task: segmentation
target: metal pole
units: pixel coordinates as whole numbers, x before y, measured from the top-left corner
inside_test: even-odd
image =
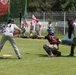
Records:
[[[64,36],[65,34],[65,25],[66,13],[64,11]]]
[[[45,11],[43,14],[43,27],[44,29],[45,17]]]
[[[22,14],[20,12],[20,29],[21,27],[21,18]]]
[[[12,0],[8,0],[8,13],[7,22],[9,20],[10,16],[10,1]]]
[[[43,25],[42,28],[43,26],[42,31],[44,33],[45,28],[44,23],[45,25],[45,12],[43,12]]]
[[[24,15],[28,14],[27,13],[27,0],[25,0],[25,10]]]

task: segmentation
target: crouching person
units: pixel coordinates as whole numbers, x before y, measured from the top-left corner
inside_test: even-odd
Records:
[[[48,40],[50,44],[49,45],[45,44],[43,46],[44,49],[48,55],[48,56],[52,57],[50,56],[61,56],[61,52],[57,50],[59,50],[59,45],[61,42],[60,38],[59,40],[55,35],[54,37],[54,32],[51,30],[49,30],[48,33],[48,35],[44,37],[44,38]]]

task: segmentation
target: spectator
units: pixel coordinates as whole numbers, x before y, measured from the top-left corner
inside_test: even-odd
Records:
[[[48,25],[48,29],[46,30],[50,30],[50,29],[54,31],[54,27],[51,20],[50,22],[49,20]]]
[[[41,36],[41,24],[37,18],[36,22],[35,29],[37,36]]]
[[[26,28],[24,24],[22,24],[21,28],[22,30],[21,37],[24,37],[26,32]]]
[[[30,37],[33,37],[34,26],[33,26],[32,22],[30,22],[31,26],[30,24]]]

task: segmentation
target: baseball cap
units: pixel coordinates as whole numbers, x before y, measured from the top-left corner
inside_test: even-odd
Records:
[[[15,21],[13,19],[9,19],[8,23],[13,23]]]
[[[66,20],[68,21],[74,21],[74,19],[73,18],[69,18],[69,19]]]

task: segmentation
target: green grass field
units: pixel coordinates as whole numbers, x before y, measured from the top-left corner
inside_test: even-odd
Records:
[[[76,75],[76,55],[75,53],[75,57],[67,57],[68,53],[69,55],[70,50],[70,46],[64,45],[60,45],[60,49],[58,49],[62,52],[62,56],[60,57],[47,57],[47,55],[43,48],[44,43],[45,44],[48,44],[48,41],[43,39],[27,39],[19,38],[15,38],[17,45],[21,53],[22,57],[23,58],[19,60],[16,56],[16,55],[10,43],[7,41],[4,46],[1,52],[0,53],[0,75]],[[14,56],[7,57],[3,57],[4,54],[10,54]],[[76,54],[76,50],[75,48],[75,52]]]

